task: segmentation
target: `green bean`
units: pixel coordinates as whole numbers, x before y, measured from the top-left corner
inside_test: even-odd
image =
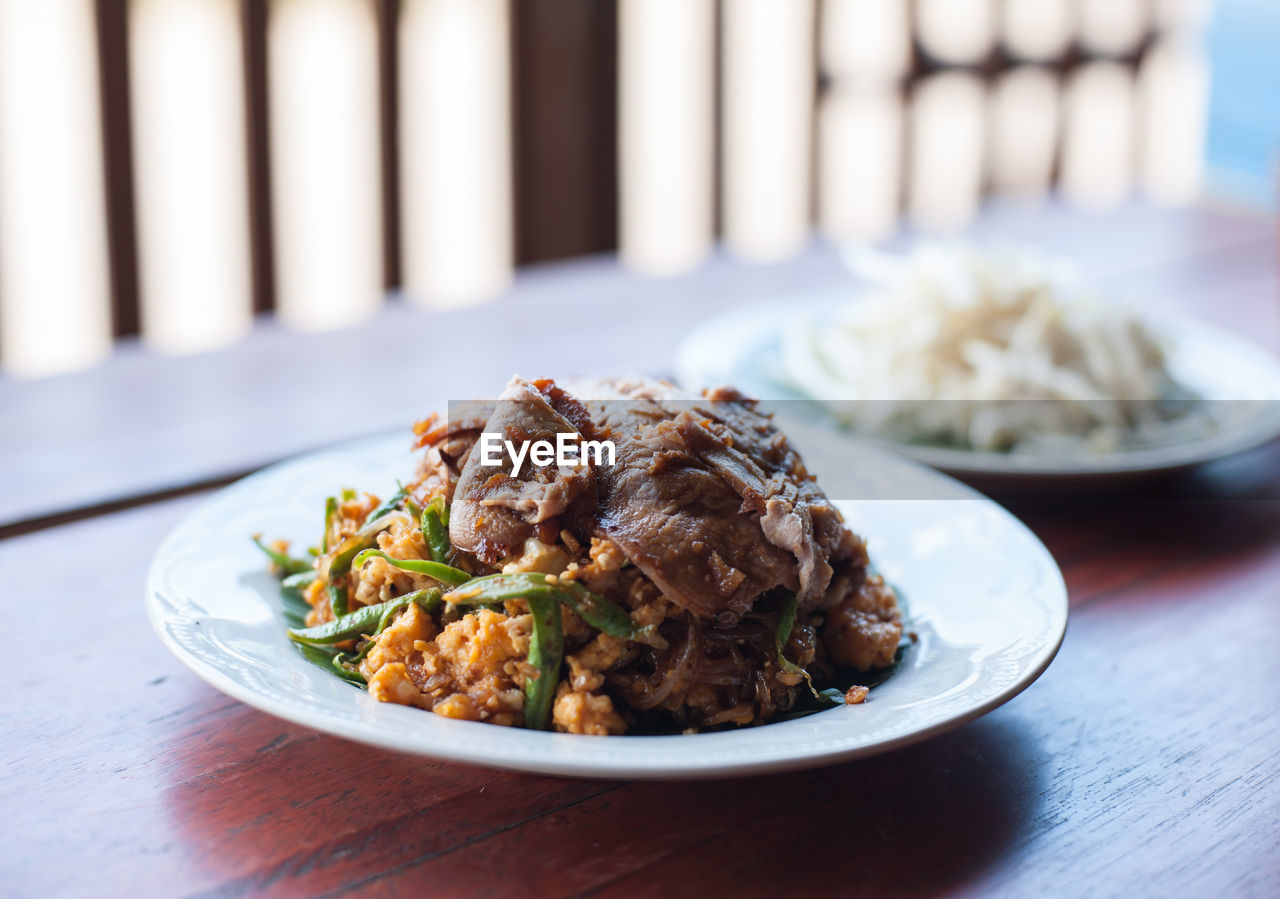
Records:
[[[330,535],[335,533],[335,526],[338,510],[338,501],[336,497],[332,496],[326,498],[324,520],[324,530],[320,549],[322,553],[327,553],[329,549],[329,545]]]
[[[472,579],[469,573],[445,564],[428,560],[406,560],[396,559],[378,549],[366,549],[359,553],[352,562],[352,568],[358,570],[368,559],[376,557],[384,560],[397,569],[426,575],[444,584],[456,587]]]
[[[404,502],[409,495],[408,488],[397,482],[397,491],[378,507],[368,515],[368,520],[374,520],[391,512],[400,510]]]
[[[354,558],[362,551],[376,545],[376,535],[390,527],[400,513],[393,512],[371,520],[355,534],[345,539],[340,547],[335,551],[328,568],[328,591],[331,605],[335,614],[339,616],[346,614],[348,607],[347,588],[337,581],[350,572]]]
[[[304,590],[319,577],[318,573],[312,569],[295,573],[287,576],[280,582],[283,589],[300,591]]]
[[[308,661],[341,678],[347,682],[363,688],[367,686],[365,679],[359,672],[343,668],[333,663],[338,654],[328,649],[302,644],[298,644],[297,648]]]
[[[401,513],[393,512],[370,520],[358,532],[346,538],[334,554],[329,567],[330,574],[345,574],[350,571],[355,556],[365,549],[373,547],[376,543],[376,536],[390,527]]]
[[[331,609],[336,616],[341,616],[347,614],[349,606],[348,598],[348,588],[344,585],[330,582],[326,587]]]
[[[527,678],[525,684],[524,724],[526,728],[544,730],[550,726],[552,706],[559,681],[563,655],[563,632],[559,605],[552,597],[532,596],[526,598],[532,614],[533,625],[527,662],[536,669],[536,677]]]
[[[340,652],[333,655],[330,664],[338,676],[350,683],[360,686],[367,687],[367,680],[359,670],[353,667],[373,643],[369,642],[361,653],[356,656],[348,658],[346,654]]]
[[[458,604],[470,604],[521,599],[531,602],[534,598],[555,600],[567,606],[580,616],[587,624],[608,635],[665,649],[667,644],[652,625],[637,628],[626,611],[608,600],[593,593],[578,583],[542,574],[521,573],[492,575],[473,579],[443,596],[446,602]]]
[[[420,517],[420,527],[434,562],[449,564],[453,559],[453,551],[448,534],[448,508],[445,503],[443,495],[437,495],[422,511]]]
[[[789,595],[780,610],[779,619],[775,637],[776,650],[779,664],[782,671],[791,675],[803,677],[816,699],[820,695],[814,687],[809,673],[799,665],[786,658],[784,648],[790,637],[798,611],[798,596],[794,593]]]
[[[289,575],[281,580],[280,585],[282,595],[299,601],[303,600],[305,591],[318,577],[318,573],[314,569]]]
[[[279,568],[283,576],[306,572],[312,570],[312,560],[289,557],[287,553],[275,550],[264,543],[260,534],[252,537],[254,542],[269,558],[273,564]]]
[[[379,604],[366,606],[321,625],[309,628],[292,628],[287,631],[289,638],[296,642],[312,646],[325,646],[379,633],[389,624],[392,617],[396,612],[412,603],[416,603],[429,614],[439,608],[441,601],[441,589],[435,588],[413,592]]]

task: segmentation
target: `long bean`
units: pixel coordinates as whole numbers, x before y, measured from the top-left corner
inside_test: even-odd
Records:
[[[282,572],[282,576],[296,574],[312,570],[313,566],[311,560],[290,557],[287,553],[275,550],[263,542],[260,535],[254,535],[252,538],[254,542]]]
[[[525,681],[524,727],[531,729],[548,730],[563,657],[563,632],[559,604],[551,597],[538,596],[526,598],[534,620],[527,659],[538,675]]]
[[[312,569],[287,576],[280,581],[281,593],[289,597],[301,601],[307,588],[319,577],[318,573]]]
[[[449,564],[453,559],[453,550],[448,534],[448,508],[442,495],[438,495],[421,511],[420,526],[433,560],[438,563]]]
[[[394,511],[400,510],[409,494],[408,488],[397,482],[398,487],[397,491],[367,516],[370,521],[388,514]]]
[[[499,574],[476,578],[445,594],[444,601],[456,604],[472,604],[522,599],[531,602],[535,599],[549,599],[565,604],[590,625],[608,635],[646,644],[661,649],[668,645],[658,633],[655,626],[636,627],[625,610],[573,581],[562,580],[552,575],[520,573],[516,574]]]
[[[358,656],[349,657],[346,653],[338,652],[333,655],[330,662],[331,666],[339,677],[350,683],[367,688],[367,681],[363,674],[355,667],[368,649],[372,644],[371,640]]]
[[[383,630],[396,612],[412,603],[416,603],[426,612],[431,613],[440,607],[442,591],[437,587],[413,592],[379,604],[366,606],[321,625],[309,628],[291,629],[287,631],[289,638],[296,642],[312,646],[326,646],[365,636],[375,635]]]
[[[390,527],[395,520],[405,514],[400,512],[392,512],[373,519],[361,528],[357,533],[346,538],[331,558],[327,574],[330,603],[335,615],[342,616],[348,611],[347,588],[338,581],[350,572],[355,557],[362,551],[376,546],[376,536]]]
[[[788,659],[784,653],[784,648],[790,638],[798,610],[798,595],[791,593],[780,609],[779,619],[775,637],[776,651],[779,665],[782,671],[795,676],[803,677],[809,688],[816,698],[820,695],[813,685],[811,677],[804,668]]]
[[[322,553],[327,553],[329,549],[330,536],[335,533],[335,524],[337,519],[338,507],[338,500],[334,495],[326,498],[324,518],[324,529],[320,548]]]
[[[444,584],[456,587],[469,581],[472,577],[469,573],[445,564],[429,560],[408,560],[396,559],[378,549],[367,549],[360,552],[352,562],[352,568],[357,570],[371,558],[381,558],[397,569],[426,575]]]
[[[345,681],[362,688],[367,688],[367,683],[364,677],[357,671],[345,668],[339,664],[335,664],[335,659],[342,655],[326,647],[318,647],[305,644],[298,644],[297,648],[308,661],[339,677]]]

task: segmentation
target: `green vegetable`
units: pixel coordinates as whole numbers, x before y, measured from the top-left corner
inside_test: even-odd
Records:
[[[563,632],[559,604],[552,598],[544,596],[526,597],[534,620],[527,661],[537,670],[537,676],[526,680],[525,686],[524,727],[531,729],[548,730],[554,697],[558,685],[563,656]]]
[[[435,561],[423,560],[403,560],[393,558],[383,551],[375,549],[366,549],[358,554],[352,562],[352,569],[359,569],[368,559],[376,557],[383,559],[395,568],[429,576],[442,583],[452,586],[458,586],[470,580],[472,576],[467,572]]]
[[[331,559],[328,570],[328,592],[332,608],[336,616],[345,615],[348,609],[347,588],[337,581],[350,572],[355,557],[364,550],[375,546],[377,535],[390,527],[400,513],[393,512],[370,520],[360,531],[344,540]]]
[[[887,681],[899,668],[907,652],[914,642],[910,636],[910,614],[902,591],[894,588],[902,618],[904,629],[893,660],[889,665],[865,672],[843,672],[840,682],[843,686],[836,686],[814,691],[812,696],[802,694],[791,709],[774,716],[771,721],[779,722],[804,717],[813,713],[844,704],[844,695],[849,686],[858,685],[872,688]]]
[[[324,519],[324,531],[320,549],[322,553],[328,553],[330,536],[336,532],[335,524],[336,524],[338,509],[338,501],[336,497],[331,496],[326,499]]]
[[[309,570],[286,576],[280,581],[282,595],[304,601],[303,597],[304,591],[318,578],[318,573],[313,570]]]
[[[781,670],[789,674],[803,677],[813,695],[818,698],[819,693],[814,687],[809,673],[802,667],[785,657],[784,648],[790,637],[798,611],[798,598],[796,594],[789,594],[780,611],[778,624],[775,636],[776,652]]]
[[[453,561],[453,549],[450,542],[447,529],[449,519],[448,508],[445,503],[444,498],[441,494],[435,497],[422,511],[420,517],[420,526],[433,560],[439,563],[447,564]]]
[[[373,511],[369,514],[368,519],[373,520],[403,508],[405,502],[409,495],[408,488],[397,482],[397,491]]]
[[[373,644],[371,640],[358,657],[349,657],[344,653],[337,653],[332,656],[330,664],[338,676],[349,683],[367,688],[367,679],[354,667],[358,662],[358,658],[363,657],[363,653]]]
[[[591,626],[608,635],[646,644],[658,648],[666,648],[667,644],[653,625],[637,628],[625,610],[573,581],[562,580],[550,575],[521,573],[492,575],[473,579],[443,596],[446,602],[458,604],[471,604],[523,599],[531,603],[535,599],[550,599],[565,604]]]
[[[335,664],[335,659],[342,654],[328,648],[317,647],[304,644],[297,644],[297,648],[306,659],[329,673],[337,676],[349,683],[363,688],[367,686],[365,679],[359,672],[342,668]]]
[[[324,646],[343,642],[363,636],[372,636],[380,633],[390,622],[395,613],[414,602],[430,614],[439,608],[441,601],[441,591],[437,588],[413,592],[379,604],[366,606],[321,625],[309,628],[290,628],[287,632],[290,639],[297,643],[313,646]]]
[[[285,575],[291,575],[309,571],[313,568],[311,560],[294,558],[282,552],[273,549],[263,542],[260,535],[253,535],[253,541]]]

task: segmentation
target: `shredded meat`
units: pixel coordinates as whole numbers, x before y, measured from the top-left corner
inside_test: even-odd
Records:
[[[650,384],[616,383],[610,386],[621,399],[586,402],[598,429],[616,441],[618,463],[599,472],[601,507],[595,530],[618,545],[674,602],[702,617],[741,616],[760,594],[781,586],[798,592],[801,609],[813,608],[822,598],[832,578],[833,564],[865,558],[864,551],[772,420],[756,411],[754,403],[729,390],[715,391],[697,401],[655,391]]]
[[[480,453],[470,452],[459,478],[451,507],[450,538],[456,546],[477,556],[484,563],[496,565],[541,530],[553,537],[566,527],[571,530],[595,508],[595,470],[589,465],[539,467],[526,457],[518,473],[510,456],[504,450],[497,465],[483,465]],[[513,378],[482,430],[501,435],[513,444],[545,440],[555,445],[557,433],[579,433],[570,420],[552,405],[554,397],[544,394],[537,384]],[[578,411],[566,405],[566,411]]]
[[[869,575],[866,547],[847,527],[785,436],[752,401],[727,388],[691,397],[662,382],[637,379],[593,382],[567,389],[548,380],[513,379],[497,401],[451,405],[448,422],[429,417],[414,428],[425,456],[408,493],[422,505],[442,494],[449,504],[449,563],[477,574],[544,574],[548,583],[576,582],[621,609],[648,638],[605,634],[586,607],[561,609],[562,666],[546,726],[573,734],[615,734],[651,726],[693,729],[760,723],[795,706],[811,687],[833,683],[837,668],[874,669],[893,664],[904,629],[896,597],[881,577]],[[445,606],[430,613],[412,602],[370,644],[352,640],[353,651],[366,651],[359,667],[374,698],[431,710],[442,716],[517,726],[524,724],[525,686],[538,673],[528,662],[533,622],[526,599],[508,597],[501,606]],[[518,471],[504,448],[498,465],[483,465],[475,448],[482,432],[495,432],[514,444],[545,440],[555,445],[558,433],[615,444],[613,464],[535,465],[526,454]],[[341,577],[352,607],[367,606],[438,585],[434,578],[375,557]],[[426,560],[433,552],[413,515],[401,514],[376,536],[377,546],[395,560]],[[317,570],[325,572],[334,548],[361,529],[378,498],[362,494],[338,505]],[[330,586],[322,577],[306,588],[310,625],[333,620]],[[865,701],[868,688],[852,687],[844,697],[849,705]],[[793,611],[791,631],[780,635],[781,621]]]
[[[494,404],[480,401],[469,401],[458,403],[451,403],[447,420],[443,424],[435,414],[415,424],[415,447],[425,448],[415,481],[417,486],[415,493],[421,505],[434,496],[443,493],[447,502],[451,502],[463,465],[494,409]]]

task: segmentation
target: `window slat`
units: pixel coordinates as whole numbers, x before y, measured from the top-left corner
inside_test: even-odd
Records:
[[[1073,73],[1066,89],[1064,115],[1064,138],[1060,181],[1063,194],[1080,206],[1103,207],[1123,202],[1131,191],[1134,160],[1134,125],[1133,76],[1126,67],[1109,61],[1085,64]]]
[[[622,0],[619,10],[619,112],[620,246],[625,262],[651,274],[672,274],[697,264],[711,248],[714,224],[714,64],[715,0]]]
[[[826,0],[821,6],[821,28],[820,39],[822,70],[826,76],[836,79],[855,77],[885,80],[906,75],[911,64],[912,46],[908,6],[903,0]]]
[[[992,88],[991,109],[991,182],[993,189],[1004,193],[1023,195],[1043,195],[1050,189],[1055,163],[1059,128],[1059,90],[1057,74],[1050,70],[1031,66],[1016,67],[998,77]]]
[[[908,203],[912,221],[925,228],[956,229],[968,223],[977,210],[984,181],[984,163],[986,104],[983,84],[976,75],[960,71],[933,75],[917,83],[912,99]]]
[[[509,27],[508,0],[407,0],[402,7],[399,29],[401,175],[405,288],[417,302],[445,306],[479,302],[504,287],[511,277],[513,263]]]
[[[838,240],[874,240],[888,236],[896,227],[900,215],[904,116],[903,102],[898,88],[892,84],[838,87],[824,98],[820,110],[820,136],[819,209],[822,228],[828,236]]]
[[[1202,175],[1209,86],[1209,64],[1199,46],[1192,40],[1175,36],[1158,43],[1145,56],[1139,75],[1142,124],[1141,131],[1141,174],[1146,194],[1158,201],[1173,204],[1190,203],[1198,195]]]
[[[163,351],[192,352],[231,342],[249,327],[252,305],[250,265],[247,154],[242,31],[238,5],[234,0],[132,0],[130,7],[130,53],[143,335],[147,342]]]
[[[991,51],[995,34],[994,10],[992,0],[917,0],[917,35],[921,46],[930,57],[944,64],[967,65],[981,62]]]
[[[111,336],[110,290],[94,6],[88,2],[64,3],[0,0],[0,359],[8,372],[26,375],[47,374],[85,366],[108,352]]]
[[[268,41],[273,209],[277,311],[286,322],[306,328],[331,328],[349,324],[366,316],[379,306],[383,285],[377,20],[369,0],[273,0],[270,7]]]
[[[811,173],[815,78],[814,0],[736,0],[723,4],[723,207],[725,239],[732,249],[749,258],[765,260],[782,258],[807,241],[811,224]]]

